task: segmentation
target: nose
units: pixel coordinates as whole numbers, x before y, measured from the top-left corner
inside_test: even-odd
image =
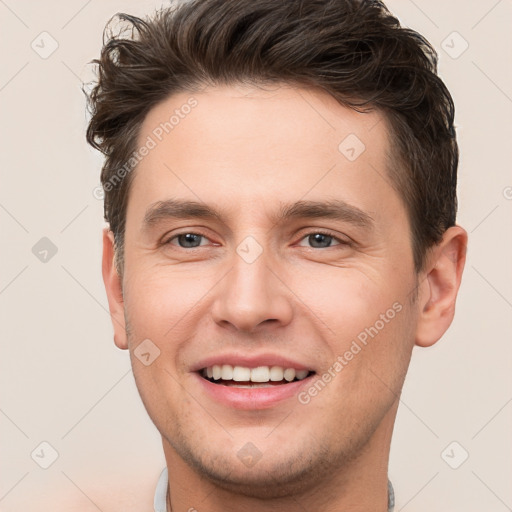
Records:
[[[255,261],[249,262],[245,260],[236,252],[233,256],[233,264],[232,268],[216,287],[216,293],[212,308],[213,319],[217,324],[235,331],[256,332],[265,325],[274,324],[281,327],[288,324],[291,320],[293,314],[291,299],[293,295],[289,288],[285,285],[286,278],[281,266],[275,264],[272,257],[267,257],[264,251]]]

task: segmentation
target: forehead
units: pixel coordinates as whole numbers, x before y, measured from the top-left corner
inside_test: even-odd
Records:
[[[194,133],[195,139],[189,147],[200,150],[202,144],[214,144],[222,151],[227,147],[238,155],[241,149],[245,155],[257,154],[264,142],[267,151],[278,157],[280,148],[283,152],[292,148],[295,154],[310,150],[312,145],[323,154],[327,152],[339,157],[341,137],[352,134],[357,136],[363,144],[371,139],[372,150],[377,149],[385,151],[387,146],[386,133],[387,124],[382,113],[377,110],[366,113],[360,113],[343,106],[332,96],[318,89],[302,89],[285,84],[276,84],[263,87],[251,86],[220,86],[206,88],[197,93],[182,92],[172,95],[149,111],[142,125],[139,136],[139,145],[143,143],[146,136],[151,134],[157,143],[165,142],[172,143],[171,138],[175,139],[177,145],[183,141],[179,140]],[[351,141],[356,142],[356,151],[362,147],[353,136]]]
[[[394,194],[387,172],[389,142],[386,120],[381,112],[360,113],[342,106],[326,92],[302,89],[281,84],[263,89],[255,86],[228,86],[210,87],[198,92],[182,92],[174,94],[153,108],[145,118],[138,136],[138,148],[149,147],[137,166],[130,193],[129,210],[131,202],[150,204],[171,195],[216,204],[233,205],[234,210],[253,205],[257,209],[278,199],[281,204],[300,199],[340,198],[349,203],[372,209],[371,192]],[[375,197],[373,202],[383,200]]]

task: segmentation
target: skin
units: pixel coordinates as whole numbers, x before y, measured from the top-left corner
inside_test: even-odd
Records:
[[[154,129],[193,95],[198,104],[137,166],[128,201],[122,280],[114,267],[113,233],[104,229],[103,275],[118,348],[130,350],[135,379],[145,408],[161,434],[169,475],[172,511],[265,511],[342,510],[378,512],[387,510],[387,471],[390,443],[401,390],[414,344],[426,347],[435,343],[451,324],[465,258],[466,232],[458,225],[447,230],[441,243],[429,251],[424,271],[415,274],[408,217],[403,202],[388,180],[386,166],[389,143],[386,119],[378,112],[362,114],[343,107],[326,93],[281,85],[265,90],[253,87],[210,87],[196,93],[176,93],[150,111],[140,129],[139,142],[141,146]],[[305,405],[294,396],[265,409],[235,409],[215,401],[203,391],[191,369],[202,358],[228,352],[239,354],[276,353],[307,364],[321,377],[358,336],[397,303],[402,308],[322,390]],[[322,201],[338,199],[364,212],[371,220],[370,227],[330,218],[295,218],[276,223],[273,217],[281,204],[303,200]],[[164,218],[145,228],[143,220],[150,205],[170,198],[202,201],[222,213],[222,219]],[[355,134],[367,147],[355,161],[349,161],[337,148],[348,134]],[[134,356],[134,349],[147,338],[159,348],[161,354],[147,367]],[[255,238],[263,253],[249,264],[235,250],[247,236]],[[263,456],[253,467],[244,466],[236,453],[250,441]],[[175,236],[187,233],[201,234],[193,245]],[[331,233],[315,245],[314,233]]]

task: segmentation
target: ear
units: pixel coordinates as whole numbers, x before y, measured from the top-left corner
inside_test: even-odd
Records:
[[[451,324],[454,316],[456,298],[459,288],[466,258],[467,234],[465,230],[459,226],[455,226],[446,230],[440,243],[432,248],[429,256],[425,274],[420,276],[421,282],[418,299],[420,309],[415,341],[416,345],[423,347],[430,347],[439,340]]]
[[[114,262],[115,253],[114,236],[108,227],[103,230],[103,245],[102,274],[108,300],[111,319],[113,324],[114,332],[114,341],[117,347],[121,349],[127,349],[128,347],[125,324],[124,309],[124,302],[122,292],[122,284]]]

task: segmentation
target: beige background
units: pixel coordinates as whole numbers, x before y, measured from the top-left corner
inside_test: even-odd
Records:
[[[86,121],[81,82],[93,78],[87,63],[99,55],[103,25],[117,11],[145,15],[162,2],[114,0],[30,1],[0,0],[1,38],[4,60],[0,73],[0,102],[2,115],[0,213],[2,236],[0,295],[2,336],[1,379],[1,456],[0,507],[1,511],[151,511],[153,490],[164,463],[159,434],[147,416],[133,381],[127,352],[115,348],[100,271],[102,204],[92,193],[98,185],[101,158],[85,145],[84,132]],[[512,284],[512,175],[510,171],[512,159],[512,0],[478,0],[394,0],[387,3],[404,24],[424,34],[440,53],[440,73],[454,96],[461,155],[459,180],[460,222],[470,233],[469,254],[455,321],[441,342],[429,349],[416,349],[403,393],[391,453],[390,474],[397,496],[396,511],[512,511],[512,380]],[[31,249],[45,236],[57,247],[57,253],[41,262]],[[46,440],[60,455],[47,470],[38,465],[50,461],[51,449],[39,444]],[[51,51],[53,39],[59,46],[47,59],[37,54]],[[460,460],[466,450],[470,457],[457,469],[450,468]]]

